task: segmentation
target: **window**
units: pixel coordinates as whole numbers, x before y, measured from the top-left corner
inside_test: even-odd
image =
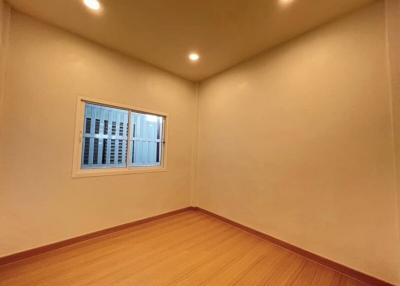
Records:
[[[76,133],[79,141],[75,143],[74,170],[74,175],[78,176],[123,173],[128,173],[140,171],[154,171],[165,170],[165,139],[166,115],[154,112],[150,112],[135,108],[119,106],[102,102],[96,102],[91,100],[79,99],[78,105],[77,124],[78,129]]]

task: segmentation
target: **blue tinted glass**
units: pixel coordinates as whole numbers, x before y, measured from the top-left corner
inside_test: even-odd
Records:
[[[153,115],[135,112],[131,112],[131,129],[130,148],[131,152],[130,165],[142,167],[149,166],[160,166],[162,163],[163,134],[164,120],[162,116]]]
[[[85,103],[85,109],[84,128],[82,144],[82,152],[81,167],[85,169],[92,168],[111,168],[126,167],[127,153],[128,116],[129,112],[126,110]]]

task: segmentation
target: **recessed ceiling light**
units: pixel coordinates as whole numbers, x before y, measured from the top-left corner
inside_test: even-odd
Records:
[[[97,0],[83,0],[83,3],[90,9],[95,11],[99,11],[101,8],[100,2]]]
[[[190,53],[188,57],[192,62],[195,62],[199,60],[200,58],[199,54],[195,53]]]

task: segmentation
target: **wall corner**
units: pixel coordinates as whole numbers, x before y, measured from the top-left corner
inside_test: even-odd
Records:
[[[197,164],[198,158],[198,144],[199,122],[199,93],[200,83],[196,82],[194,87],[195,97],[195,111],[193,115],[194,119],[193,118],[194,125],[193,123],[192,142],[192,158],[191,171],[190,200],[190,206],[194,207],[198,207],[197,184],[197,172],[198,168]]]

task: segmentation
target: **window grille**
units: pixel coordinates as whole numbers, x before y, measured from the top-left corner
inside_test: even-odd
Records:
[[[161,166],[164,141],[164,117],[151,114],[101,105],[85,102],[82,141],[81,169],[117,168],[140,167]]]
[[[162,140],[162,133],[163,119],[161,116],[132,112],[131,115],[131,129],[130,144],[131,152],[130,165],[135,166],[158,166],[161,164]]]

